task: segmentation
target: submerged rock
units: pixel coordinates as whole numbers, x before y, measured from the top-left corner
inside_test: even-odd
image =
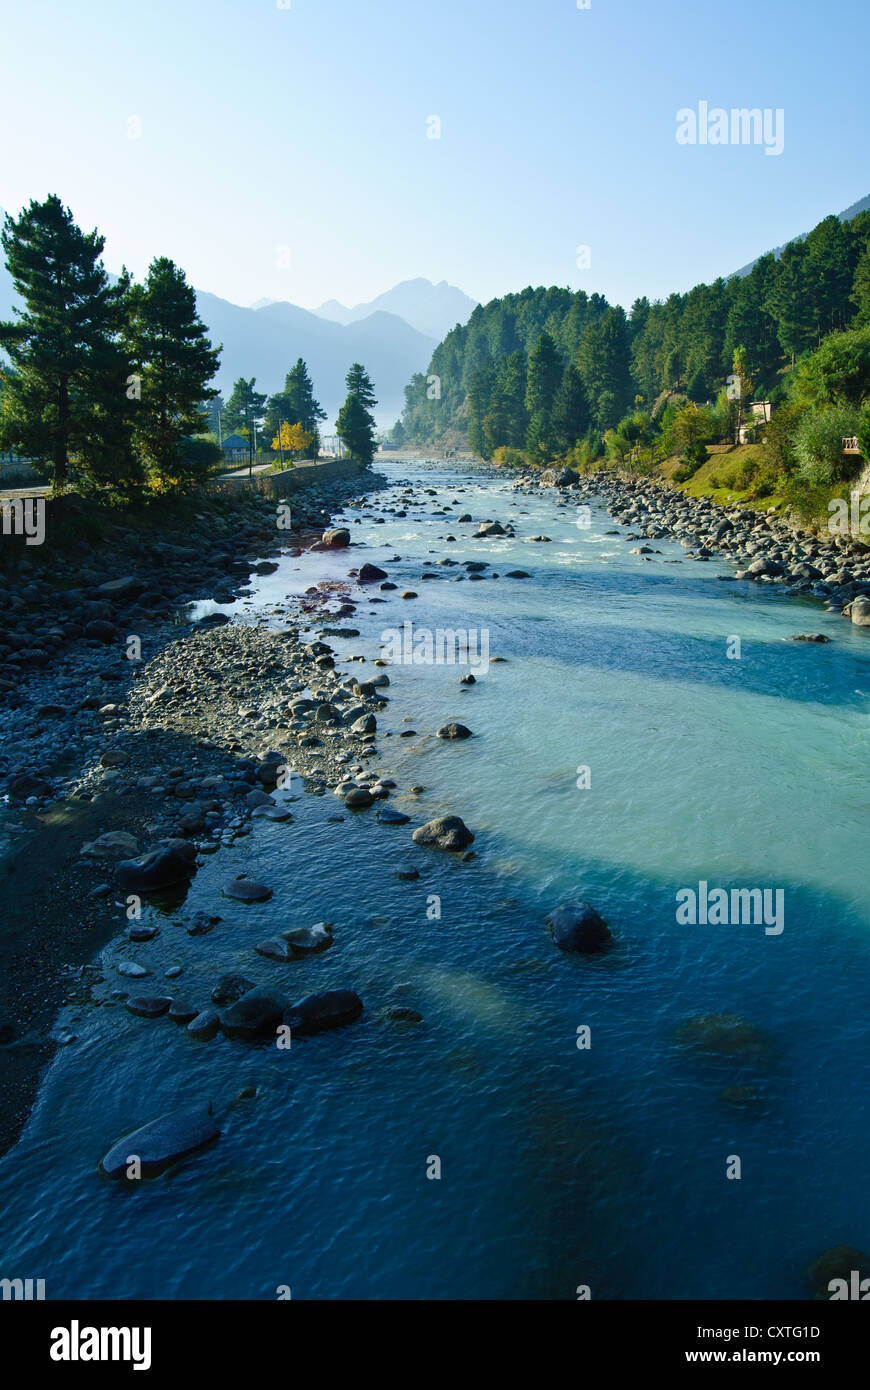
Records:
[[[455,722],[451,722],[439,728],[436,733],[436,737],[447,740],[460,740],[472,737],[472,732],[468,727],[463,724]]]
[[[227,1005],[236,1001],[255,987],[255,983],[240,974],[231,974],[223,977],[211,991],[212,1002],[220,1006]]]
[[[292,1036],[306,1036],[354,1022],[363,1012],[363,1002],[355,992],[348,990],[334,990],[308,996],[289,1008],[284,1015],[284,1022],[290,1027]]]
[[[168,997],[152,996],[139,996],[128,998],[125,1002],[125,1006],[128,1012],[137,1017],[156,1018],[166,1014],[172,1001]]]
[[[223,887],[224,895],[245,903],[257,903],[269,900],[273,894],[272,890],[265,885],[257,881],[243,877],[239,877]]]
[[[242,996],[221,1015],[220,1026],[226,1037],[248,1041],[274,1033],[281,1021],[284,1011],[284,1001],[272,994],[254,989]]]
[[[211,1041],[217,1034],[220,1022],[219,1015],[216,1009],[207,1009],[198,1013],[187,1025],[187,1033],[197,1041]]]
[[[182,1025],[190,1024],[199,1014],[198,1008],[185,999],[173,999],[168,1010],[168,1017],[177,1024]]]
[[[593,954],[605,950],[613,939],[606,924],[597,911],[589,904],[581,900],[572,900],[561,905],[548,915],[547,920],[553,940],[559,949],[567,953]]]
[[[294,957],[300,957],[321,952],[333,945],[333,928],[330,922],[320,922],[309,928],[301,927],[290,929],[282,933],[283,941],[287,943]]]
[[[836,1290],[829,1287],[833,1280],[845,1280],[846,1290],[850,1290],[853,1270],[857,1273],[858,1283],[870,1277],[870,1256],[856,1249],[842,1245],[838,1245],[827,1250],[807,1269],[807,1276],[815,1291],[815,1296],[820,1299],[830,1299]],[[842,1297],[848,1297],[847,1291]]]
[[[675,1035],[679,1043],[720,1056],[738,1056],[758,1053],[767,1047],[768,1041],[764,1032],[755,1025],[738,1015],[727,1012],[707,1015],[697,1015],[677,1027]]]
[[[220,1131],[213,1118],[211,1102],[198,1102],[162,1115],[118,1140],[105,1155],[100,1165],[103,1173],[114,1179],[125,1177],[134,1155],[140,1162],[140,1172],[143,1177],[156,1176],[172,1163],[212,1142],[220,1136]]]
[[[446,816],[436,818],[426,823],[413,832],[412,838],[414,842],[420,845],[435,847],[447,851],[455,851],[463,849],[473,842],[475,836],[458,816]]]

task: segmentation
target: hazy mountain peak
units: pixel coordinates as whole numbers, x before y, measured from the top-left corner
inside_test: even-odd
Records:
[[[369,302],[356,305],[350,308],[333,299],[321,305],[316,312],[323,318],[347,325],[361,320],[378,311],[384,311],[402,318],[419,332],[440,341],[458,323],[465,323],[476,306],[476,302],[444,279],[436,284],[423,277],[417,277],[401,282]]]

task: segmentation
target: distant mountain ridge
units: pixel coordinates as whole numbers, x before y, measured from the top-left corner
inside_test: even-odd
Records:
[[[396,315],[404,320],[419,332],[440,342],[457,323],[465,324],[478,303],[444,280],[436,284],[422,277],[401,282],[369,302],[350,308],[333,299],[327,301],[316,311],[321,317],[347,325],[361,320],[375,312],[383,311]]]
[[[349,366],[357,360],[366,367],[375,385],[378,404],[373,413],[380,428],[389,426],[398,418],[404,405],[404,386],[411,373],[424,370],[438,340],[422,334],[394,314],[376,312],[359,321],[344,326],[287,302],[271,302],[257,309],[238,306],[208,292],[197,291],[197,308],[214,344],[224,344],[216,385],[226,397],[238,376],[256,377],[258,389],[273,393],[283,387],[285,375],[299,356],[307,362],[316,394],[328,416],[328,432],[346,395],[344,379]]]
[[[214,344],[224,344],[215,384],[226,398],[238,376],[256,377],[258,388],[272,394],[283,387],[285,375],[300,356],[308,363],[316,395],[328,414],[326,429],[329,433],[345,395],[345,375],[354,360],[365,365],[374,381],[378,404],[373,413],[380,429],[393,425],[404,407],[404,385],[414,372],[424,370],[439,338],[424,334],[395,314],[377,310],[345,325],[286,302],[258,301],[259,307],[243,308],[208,292],[197,291],[198,310]],[[0,319],[10,319],[17,300],[11,276],[0,254]],[[0,222],[6,216],[0,208]]]
[[[861,213],[870,209],[870,194],[868,196],[854,203],[848,208],[837,215],[841,222],[850,221]],[[793,237],[787,242],[766,254],[773,254],[778,260],[787,245],[792,242],[805,240],[810,233],[806,232]],[[733,273],[728,278],[744,277],[750,273],[760,257]]]

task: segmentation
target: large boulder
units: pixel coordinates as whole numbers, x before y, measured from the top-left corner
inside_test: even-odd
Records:
[[[289,1008],[284,1015],[284,1022],[291,1028],[291,1036],[306,1036],[355,1022],[363,1012],[363,1002],[355,992],[348,990],[334,990],[308,996]]]
[[[365,584],[383,580],[388,578],[388,573],[376,565],[369,563],[365,563],[359,570],[357,578],[359,584]]]
[[[321,540],[314,548],[321,549],[334,549],[345,548],[350,545],[351,538],[349,530],[342,528],[332,528],[323,532]]]
[[[558,468],[545,469],[541,475],[541,483],[545,486],[555,486],[562,487],[575,485],[578,481],[578,475],[568,467]]]
[[[419,845],[431,846],[448,851],[455,851],[463,849],[474,841],[474,836],[459,817],[455,816],[436,817],[413,832],[412,840]]]
[[[870,600],[867,596],[861,595],[853,600],[849,608],[849,614],[853,625],[865,627],[870,627]]]
[[[597,911],[585,901],[574,900],[562,904],[547,916],[547,920],[553,940],[559,949],[567,953],[593,954],[606,949],[612,940],[611,934],[606,924]]]
[[[174,848],[162,847],[153,850],[136,859],[121,860],[116,866],[116,879],[119,890],[124,892],[141,893],[157,892],[187,882],[195,870],[195,864]]]
[[[443,726],[438,729],[436,735],[439,739],[450,740],[462,740],[472,737],[472,731],[466,726],[460,723],[452,722]]]
[[[156,1176],[172,1163],[212,1142],[220,1136],[220,1131],[214,1121],[211,1102],[197,1102],[161,1116],[118,1140],[105,1155],[100,1165],[103,1173],[114,1180],[125,1177],[133,1157],[139,1158],[141,1176]]]
[[[229,1038],[249,1041],[274,1034],[283,1017],[285,1006],[284,1001],[271,993],[254,989],[245,994],[221,1014],[220,1023],[221,1030]]]

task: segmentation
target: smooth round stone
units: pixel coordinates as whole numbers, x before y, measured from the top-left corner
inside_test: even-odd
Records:
[[[125,1006],[128,1012],[138,1017],[149,1018],[160,1017],[168,1011],[172,1002],[168,997],[154,996],[138,996],[127,999]]]
[[[134,962],[128,961],[121,961],[117,967],[117,973],[127,978],[131,978],[135,979],[144,978],[152,974],[151,970]]]
[[[285,940],[271,939],[258,943],[254,948],[256,953],[267,958],[282,961],[287,961],[294,958],[293,953]]]
[[[150,940],[159,934],[159,928],[155,926],[141,925],[135,925],[128,928],[127,935],[130,941],[137,942],[144,942]]]
[[[273,890],[255,880],[244,878],[238,878],[223,887],[223,892],[226,896],[245,903],[255,903],[267,901],[273,896]]]
[[[370,791],[364,788],[354,788],[345,796],[344,801],[345,805],[352,809],[358,809],[367,807],[371,805],[374,800]]]
[[[168,1016],[174,1022],[180,1025],[187,1025],[198,1016],[199,1012],[198,1008],[187,1000],[181,999],[174,999],[169,1007]]]
[[[263,805],[254,809],[252,813],[252,818],[263,819],[275,822],[286,822],[292,819],[290,812],[282,807],[275,805]]]

